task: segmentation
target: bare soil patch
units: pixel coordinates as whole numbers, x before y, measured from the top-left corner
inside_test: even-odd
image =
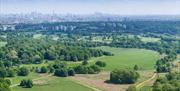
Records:
[[[105,81],[109,79],[109,74],[111,73],[107,72],[103,72],[98,74],[82,75],[82,74],[74,76],[75,77],[71,77],[71,79],[76,80],[82,83],[82,84],[86,84],[92,87],[105,91],[125,91],[130,85],[123,84],[125,85],[114,84],[106,83]]]

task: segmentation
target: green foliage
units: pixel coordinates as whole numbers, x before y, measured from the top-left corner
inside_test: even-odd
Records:
[[[7,77],[15,77],[16,73],[15,70],[14,70],[10,68],[8,69],[7,70]]]
[[[76,67],[75,68],[75,72],[78,74],[93,74],[98,73],[102,70],[101,69],[99,66],[95,65],[89,65],[91,66],[84,65],[80,65]]]
[[[9,87],[11,84],[10,80],[6,79],[0,79],[0,91],[11,91],[10,87]]]
[[[136,72],[131,70],[115,70],[111,72],[110,75],[110,82],[118,84],[131,84],[136,82],[140,76],[139,73]]]
[[[7,73],[5,69],[1,68],[0,69],[0,78],[5,78],[7,75]]]
[[[139,69],[138,65],[135,65],[134,68],[135,71],[139,70]]]
[[[87,59],[86,61],[85,59],[82,63],[82,65],[87,65],[88,63]]]
[[[23,79],[20,83],[20,86],[24,88],[32,88],[33,86],[33,81],[29,79],[27,80]]]
[[[69,70],[68,68],[68,76],[75,76],[75,72],[74,69],[70,68]]]
[[[180,79],[180,73],[172,72],[168,73],[165,77],[166,78],[159,77],[156,81],[153,86],[153,91],[179,91],[180,89],[180,83],[179,85]]]
[[[21,76],[27,76],[29,73],[29,69],[25,67],[21,67],[18,71],[18,75]]]
[[[63,77],[67,77],[68,75],[68,70],[66,68],[62,68],[60,69],[56,69],[54,73],[55,76]]]
[[[106,65],[106,63],[102,61],[97,61],[95,64],[101,67],[105,67]]]
[[[44,66],[42,66],[40,70],[40,73],[47,73],[48,72],[48,68]]]

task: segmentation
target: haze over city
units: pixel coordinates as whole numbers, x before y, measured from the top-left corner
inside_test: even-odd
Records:
[[[180,14],[180,1],[178,0],[0,0],[0,12],[1,14],[18,13],[24,13],[37,12],[46,14],[49,13],[65,14],[69,13],[74,14],[91,14],[95,12],[99,12],[108,14],[127,15],[176,15]]]

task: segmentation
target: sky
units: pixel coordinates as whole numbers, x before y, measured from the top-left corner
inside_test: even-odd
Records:
[[[180,0],[0,0],[0,13],[5,13],[3,14],[12,13],[28,13],[32,12],[49,13],[65,14],[69,13],[74,14],[91,14],[95,12],[99,12],[109,14],[128,15],[175,15],[179,14],[180,16]]]

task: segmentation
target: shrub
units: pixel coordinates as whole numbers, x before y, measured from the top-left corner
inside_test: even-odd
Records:
[[[135,65],[134,68],[135,71],[139,70],[139,69],[138,65]]]
[[[63,77],[67,77],[68,76],[68,72],[67,69],[63,68],[59,69],[56,69],[54,75],[56,76]]]
[[[92,65],[89,67],[93,69],[95,73],[99,73],[101,70],[99,66],[95,65]]]
[[[75,72],[78,74],[92,74],[99,73],[101,70],[99,66],[95,65],[88,66],[80,65],[81,66],[77,66],[75,69]]]
[[[75,73],[74,69],[69,69],[68,72],[69,77],[70,76],[74,76],[75,74]]]
[[[86,61],[85,59],[82,63],[82,65],[87,65],[88,63],[87,59]]]
[[[138,73],[131,70],[115,70],[111,72],[110,75],[110,80],[112,83],[123,84],[131,84],[136,82],[139,77],[139,74]]]
[[[11,83],[9,79],[0,79],[0,91],[11,91],[10,87],[8,87],[12,84]]]
[[[40,70],[40,73],[47,73],[48,69],[46,68],[48,67],[42,66]]]
[[[32,88],[33,86],[33,81],[29,79],[27,80],[23,79],[20,84],[21,87],[26,88]]]
[[[7,72],[7,77],[15,77],[16,73],[13,69],[8,69]]]
[[[18,75],[21,76],[27,76],[29,74],[29,70],[25,67],[21,67],[18,72]]]
[[[101,61],[97,61],[95,64],[101,67],[105,67],[106,65],[106,63]]]

